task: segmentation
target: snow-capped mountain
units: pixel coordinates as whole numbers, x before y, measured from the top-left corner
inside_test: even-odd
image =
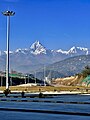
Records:
[[[72,54],[75,55],[79,55],[83,54],[86,55],[90,54],[90,49],[82,47],[77,47],[73,46],[73,47],[66,51],[61,49],[55,50],[49,50],[44,47],[39,41],[35,41],[31,46],[30,48],[21,49],[21,48],[18,49],[14,52],[19,53],[25,53],[23,54],[28,53],[30,53],[35,55],[42,54],[47,54],[48,51],[51,52],[52,55],[53,53],[56,54],[54,53],[59,54],[72,55]],[[12,51],[11,53],[13,53]]]
[[[71,57],[79,55],[86,55],[90,54],[90,50],[88,48],[80,47],[76,47],[74,46],[68,50],[67,51],[65,50],[60,49],[56,50],[50,50],[45,48],[39,41],[35,41],[31,46],[31,47],[23,49],[20,48],[14,51],[10,51],[10,68],[16,70],[23,72],[28,72],[39,69],[40,68],[44,65],[52,64],[52,63],[60,61],[65,59]],[[6,66],[4,65],[2,64],[6,64],[5,61],[7,52],[5,51],[0,51],[0,70],[2,70],[3,66]]]
[[[73,55],[71,54],[76,55],[74,54],[78,55],[82,55],[81,54],[87,55],[90,54],[90,50],[87,48],[81,47],[77,47],[73,46],[73,47],[66,51],[60,49],[55,51],[58,53],[63,53],[61,54],[71,55],[69,54]]]
[[[81,47],[77,47],[73,46],[68,52],[68,54],[78,54],[76,55],[83,54],[88,55],[90,52],[90,50],[87,48]]]
[[[46,54],[46,50],[44,46],[38,41],[37,41],[31,45],[30,50],[31,48],[31,53],[36,55],[39,54],[43,54],[41,53]]]

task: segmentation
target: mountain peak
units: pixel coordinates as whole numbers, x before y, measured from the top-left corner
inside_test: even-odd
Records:
[[[30,48],[32,49],[36,49],[38,46],[42,46],[42,45],[37,39],[31,46]]]
[[[30,49],[32,50],[32,53],[37,55],[38,54],[42,53],[46,54],[46,50],[44,46],[37,40],[31,45]]]
[[[77,53],[77,49],[76,51],[77,48],[74,46],[67,52],[70,53]]]
[[[68,49],[68,53],[71,54],[75,54],[79,55],[84,54],[88,55],[89,53],[89,49],[87,48],[81,47],[77,47],[73,46],[69,51]]]

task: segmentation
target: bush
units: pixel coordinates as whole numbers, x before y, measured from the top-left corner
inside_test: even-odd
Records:
[[[9,89],[5,89],[3,93],[4,93],[7,98],[8,93],[9,95],[11,91]]]

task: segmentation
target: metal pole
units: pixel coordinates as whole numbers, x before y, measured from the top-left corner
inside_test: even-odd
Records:
[[[10,79],[10,86],[12,86],[12,76]]]
[[[9,45],[10,33],[10,16],[7,16],[7,53],[6,66],[6,89],[9,89]]]
[[[27,77],[27,76],[25,76],[25,83],[26,85]]]
[[[7,16],[7,50],[6,54],[7,52],[6,65],[6,89],[9,89],[9,46],[10,32],[10,16],[12,16],[16,13],[12,11],[6,11],[1,13],[5,16]]]
[[[28,75],[28,84],[29,82],[29,73]]]
[[[46,70],[45,72],[46,68],[44,64],[44,86],[46,86],[46,82],[45,84],[46,78]]]
[[[36,70],[35,72],[35,85],[36,83]]]

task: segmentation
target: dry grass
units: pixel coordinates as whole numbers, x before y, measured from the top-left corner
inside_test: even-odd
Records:
[[[86,88],[88,87],[76,86],[63,86],[59,87],[45,86],[36,86],[28,87],[14,86],[10,86],[9,90],[10,89],[12,91],[20,91],[33,92],[39,92],[40,90],[43,91],[59,91],[57,92],[62,91],[85,91],[86,89],[90,89],[90,87]],[[5,89],[5,87],[0,87],[0,91],[4,91]]]
[[[52,85],[53,84],[57,86],[61,85],[70,86],[75,86],[80,85],[78,86],[82,85],[83,76],[82,78],[82,76],[78,77],[80,76],[69,76],[71,77],[62,78],[58,78],[52,81]]]

